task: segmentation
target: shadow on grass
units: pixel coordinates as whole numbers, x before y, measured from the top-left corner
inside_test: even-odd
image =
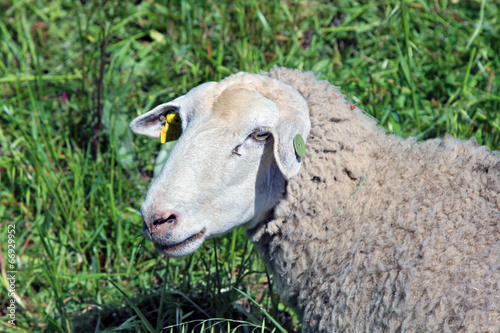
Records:
[[[89,305],[78,315],[73,316],[71,323],[73,331],[78,332],[118,331],[123,332],[195,332],[210,331],[217,332],[253,332],[256,328],[260,333],[263,326],[266,329],[262,332],[273,331],[275,327],[256,307],[252,306],[249,299],[242,297],[233,301],[235,291],[228,291],[216,296],[221,306],[214,306],[215,297],[201,287],[186,294],[180,291],[166,289],[163,295],[160,287],[151,292],[127,298],[141,311],[144,319],[140,318],[136,311],[126,301],[105,306]],[[273,315],[275,320],[279,323],[289,332],[298,332],[298,326],[288,311],[284,309]]]

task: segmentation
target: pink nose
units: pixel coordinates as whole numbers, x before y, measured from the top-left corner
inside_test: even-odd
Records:
[[[147,238],[154,241],[157,240],[161,241],[170,238],[173,230],[180,221],[182,215],[178,212],[173,210],[168,210],[159,212],[152,214],[149,216],[143,216],[143,232]]]

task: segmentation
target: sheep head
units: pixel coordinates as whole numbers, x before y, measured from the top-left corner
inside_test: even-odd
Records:
[[[300,93],[280,81],[256,74],[238,73],[218,83],[208,82],[193,89],[183,96],[157,107],[132,121],[130,127],[134,133],[159,138],[168,115],[175,112],[181,120],[182,133],[157,178],[153,181],[141,209],[144,233],[160,252],[173,256],[184,256],[192,253],[207,239],[226,233],[241,225],[251,228],[268,217],[276,203],[283,197],[287,179],[297,174],[300,168],[300,157],[295,153],[293,141],[297,133],[306,139],[310,130],[309,113],[307,103]]]

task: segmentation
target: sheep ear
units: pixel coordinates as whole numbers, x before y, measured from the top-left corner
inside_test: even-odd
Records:
[[[155,138],[159,138],[161,132],[165,125],[165,118],[167,114],[172,113],[178,113],[178,107],[167,103],[164,104],[160,105],[148,112],[136,118],[129,124],[129,128],[135,133],[137,134]]]
[[[299,172],[302,158],[298,155],[303,155],[301,151],[297,154],[294,144],[294,138],[299,134],[305,143],[309,134],[311,126],[308,103],[304,97],[295,89],[291,86],[277,79],[273,79],[260,76],[252,76],[255,89],[259,91],[266,97],[274,101],[278,107],[280,113],[278,123],[273,129],[272,132],[274,139],[274,153],[277,164],[284,177],[288,180]],[[307,154],[307,146],[305,146],[306,150],[305,154]]]
[[[302,152],[297,152],[293,142],[298,133],[306,141],[310,128],[310,121],[299,116],[289,116],[284,119],[280,119],[279,123],[272,132],[274,139],[274,153],[277,164],[284,177],[288,180],[299,172],[302,158],[298,155]]]

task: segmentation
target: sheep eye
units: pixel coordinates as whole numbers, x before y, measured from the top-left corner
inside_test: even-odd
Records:
[[[269,137],[270,133],[271,132],[265,131],[257,131],[259,130],[252,132],[252,138],[258,141],[263,141],[267,139]]]

